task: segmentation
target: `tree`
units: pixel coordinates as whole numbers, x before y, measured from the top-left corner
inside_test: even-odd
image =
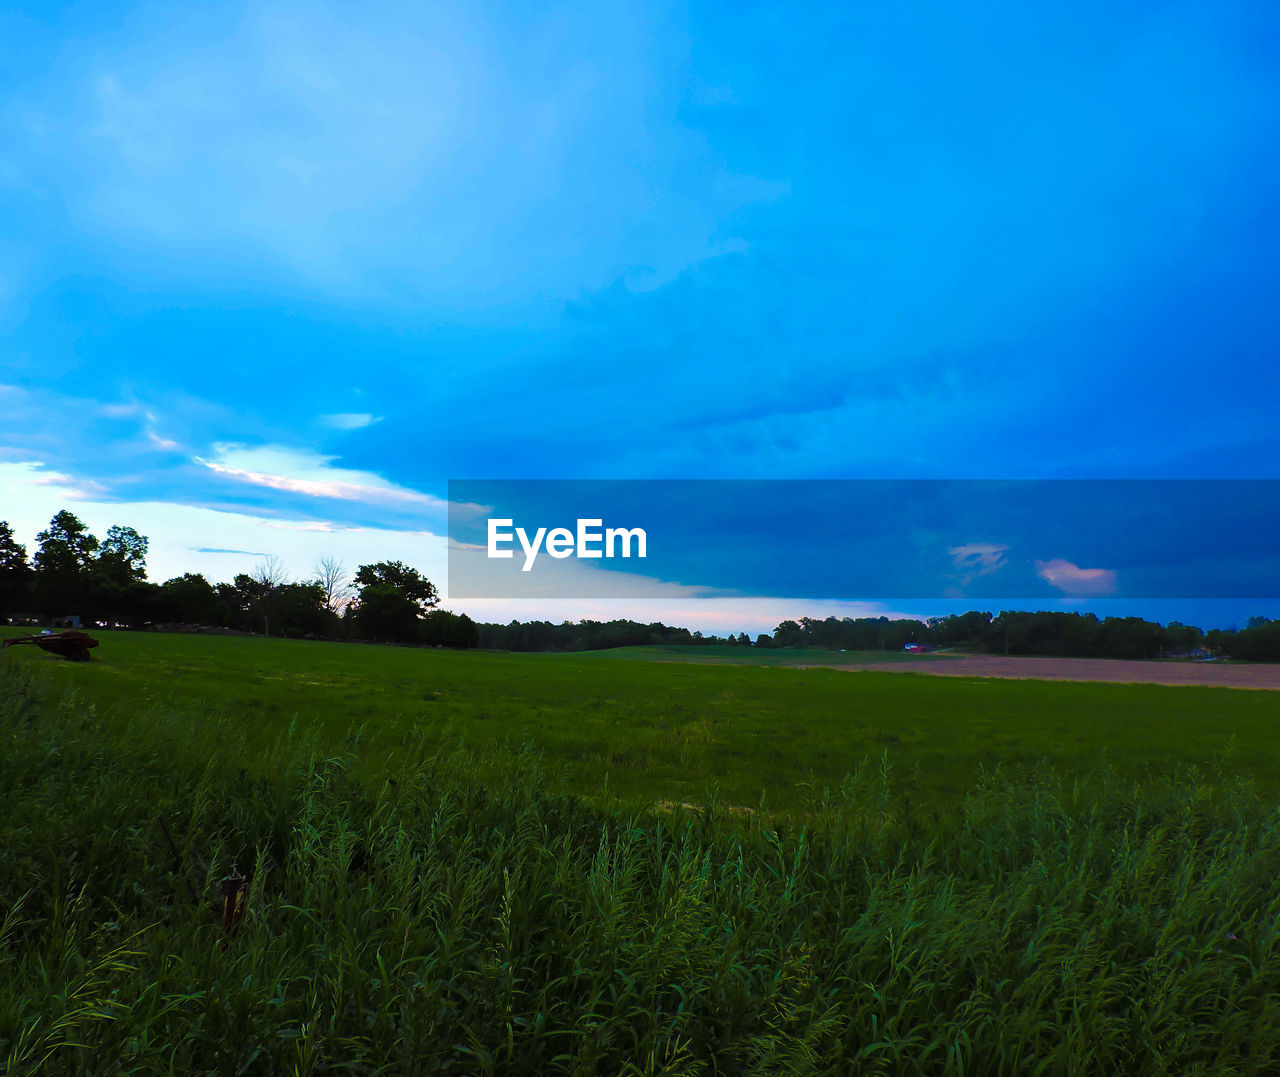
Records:
[[[342,561],[332,557],[326,557],[318,562],[314,568],[318,581],[324,596],[324,606],[331,614],[339,615],[351,592],[351,584],[344,565]]]
[[[161,588],[157,612],[160,619],[188,624],[204,625],[221,623],[225,612],[221,598],[203,575],[187,573],[182,576],[166,581]]]
[[[218,584],[215,591],[224,605],[229,626],[254,631],[260,628],[268,634],[277,596],[286,579],[279,561],[274,557],[264,559],[255,566],[252,574],[238,573],[231,584]]]
[[[477,646],[479,642],[479,631],[475,623],[466,614],[456,614],[440,609],[435,609],[426,614],[422,620],[419,639],[425,644],[461,649],[467,649]]]
[[[1197,627],[1185,625],[1177,621],[1172,621],[1164,628],[1163,651],[1174,654],[1185,654],[1193,651],[1203,643],[1204,633]]]
[[[331,615],[325,606],[323,589],[318,582],[286,584],[272,592],[273,608],[272,616],[277,634],[284,636],[319,636],[325,634]]]
[[[416,570],[397,561],[360,565],[353,580],[360,589],[355,603],[346,610],[361,634],[368,638],[393,642],[416,642],[420,637],[420,623],[425,615],[439,603],[439,597],[433,584]]]
[[[67,510],[61,510],[53,517],[48,528],[38,533],[37,538],[40,548],[34,559],[36,571],[44,573],[74,574],[87,569],[100,544],[80,519]]]
[[[113,524],[94,554],[87,573],[84,611],[95,620],[111,622],[137,623],[146,620],[158,595],[158,589],[145,583],[145,563],[149,540],[131,527]]]
[[[268,555],[261,558],[255,565],[251,573],[250,577],[266,590],[272,590],[284,586],[290,582],[290,577],[279,558],[273,555]]]
[[[1163,635],[1161,626],[1137,617],[1108,617],[1102,623],[1102,643],[1106,656],[1131,659],[1143,659],[1156,657],[1159,652]]]
[[[40,547],[34,558],[36,573],[36,598],[47,615],[56,615],[72,612],[83,605],[87,597],[89,568],[100,543],[80,519],[67,510],[62,510],[53,517],[48,528],[36,535]]]
[[[224,582],[214,585],[214,591],[219,601],[222,612],[220,623],[229,628],[252,630],[250,607],[251,603],[250,592],[245,585],[253,586],[249,576],[245,574],[238,574],[231,583]]]
[[[1214,654],[1221,654],[1229,649],[1236,633],[1233,629],[1210,629],[1205,633],[1204,646]]]
[[[779,647],[798,647],[803,645],[803,636],[801,625],[793,620],[787,620],[780,623],[775,629],[773,636],[773,645]]]
[[[0,521],[0,620],[6,620],[20,612],[27,612],[24,607],[30,596],[31,571],[25,546],[17,542],[12,528],[7,521]]]
[[[970,611],[962,615],[951,615],[944,617],[932,617],[927,620],[935,643],[944,646],[971,642],[982,639],[987,633],[992,618],[989,612]]]
[[[140,582],[146,578],[146,558],[150,541],[130,526],[113,525],[108,530],[95,558],[95,567],[115,582]]]
[[[1246,628],[1235,634],[1227,643],[1226,647],[1231,657],[1244,660],[1273,662],[1280,661],[1280,621],[1272,621],[1260,617],[1250,619]]]
[[[420,605],[398,588],[389,583],[369,583],[362,588],[355,609],[354,617],[361,634],[367,638],[383,642],[407,643],[416,641],[421,613]]]
[[[379,585],[391,586],[413,602],[422,614],[438,605],[439,597],[434,585],[416,570],[397,561],[360,565],[354,579],[355,585],[361,588],[361,602],[366,588]]]
[[[236,576],[236,585],[246,591],[249,599],[247,611],[251,622],[262,621],[265,636],[271,634],[271,619],[276,610],[281,589],[289,584],[290,579],[281,561],[275,555],[267,555],[260,559],[247,577]],[[248,583],[242,586],[240,582],[243,577]]]

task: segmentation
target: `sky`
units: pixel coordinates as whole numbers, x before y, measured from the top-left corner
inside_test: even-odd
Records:
[[[301,579],[322,555],[356,563],[398,558],[443,581],[449,479],[1280,478],[1279,276],[1280,8],[1228,1],[1209,4],[424,4],[8,4],[0,14],[0,509],[28,544],[58,508],[70,508],[98,532],[122,522],[149,535],[151,579],[196,571],[224,580],[271,554]],[[481,618],[639,615],[702,627],[765,631],[784,616],[921,610],[860,595],[697,598],[703,579],[674,579],[672,593],[647,601],[446,602]],[[1275,606],[1238,604],[1194,612],[1237,621]]]

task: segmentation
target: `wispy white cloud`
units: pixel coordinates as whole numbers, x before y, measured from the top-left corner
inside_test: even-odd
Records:
[[[275,431],[251,417],[242,421],[226,409],[185,393],[168,393],[161,399],[147,399],[126,387],[104,399],[64,395],[44,388],[0,390],[0,409],[5,413],[7,446],[0,443],[0,458],[38,467],[41,482],[65,486],[68,498],[131,498],[141,489],[158,498],[269,515],[291,514],[395,528],[419,526],[421,518],[444,513],[447,504],[441,499],[383,478],[375,472],[342,467],[338,459],[321,451],[333,428],[304,430],[312,440],[295,449],[273,442]],[[365,418],[376,421],[374,413],[352,414],[342,420],[355,431]]]
[[[381,417],[376,417],[368,413],[334,413],[320,416],[321,422],[334,429],[341,430],[355,430],[364,428],[381,421]]]
[[[194,548],[195,552],[206,554],[218,554],[253,557],[258,558],[272,556],[264,551],[256,551],[217,547],[206,547],[202,546]]]
[[[381,505],[415,505],[437,511],[446,511],[447,503],[442,499],[391,483],[374,473],[332,466],[333,456],[278,446],[249,447],[234,445],[216,445],[214,458],[192,457],[195,461],[216,473],[239,481],[276,490],[314,497]]]
[[[181,448],[178,442],[171,439],[160,436],[152,429],[148,428],[146,431],[146,436],[148,440],[153,446],[162,451],[175,451]]]
[[[947,548],[954,566],[962,572],[958,578],[962,587],[976,579],[992,575],[1009,563],[1003,554],[1010,548],[1004,544],[978,542]]]
[[[103,417],[119,419],[138,417],[145,410],[141,404],[134,402],[129,403],[107,402],[99,405],[96,409],[97,413]]]
[[[48,469],[41,461],[16,459],[0,463],[0,493],[4,493],[6,502],[12,502],[23,487],[46,488],[50,494],[64,499],[76,501],[100,497],[108,492],[108,488],[102,484],[86,478],[76,478],[60,472]],[[0,455],[15,455],[18,450],[0,450]]]

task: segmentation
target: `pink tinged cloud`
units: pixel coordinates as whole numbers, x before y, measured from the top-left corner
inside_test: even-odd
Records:
[[[1108,569],[1084,569],[1065,559],[1057,558],[1047,561],[1034,561],[1037,575],[1065,594],[1075,596],[1101,596],[1113,593],[1116,586],[1116,571]]]

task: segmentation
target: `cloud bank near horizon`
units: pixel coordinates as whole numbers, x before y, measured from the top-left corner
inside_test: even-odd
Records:
[[[265,557],[277,557],[294,579],[311,579],[321,558],[337,558],[353,571],[360,563],[397,559],[415,566],[438,583],[449,607],[482,620],[607,620],[622,618],[682,625],[708,632],[770,632],[781,620],[805,617],[930,617],[981,609],[1061,609],[1226,627],[1256,615],[1280,616],[1280,602],[1262,600],[1112,599],[1112,577],[1106,571],[1082,570],[1068,562],[1040,562],[1038,568],[1051,586],[1041,598],[944,594],[926,600],[908,595],[882,599],[826,597],[800,585],[790,592],[777,587],[724,589],[707,582],[688,584],[634,571],[624,597],[592,598],[589,586],[575,597],[563,597],[564,581],[527,597],[461,598],[448,593],[448,540],[442,530],[351,525],[319,515],[253,514],[231,507],[108,498],[72,477],[29,462],[0,462],[0,503],[22,542],[34,553],[35,536],[62,507],[77,513],[99,536],[115,522],[133,526],[150,538],[149,577],[158,582],[186,572],[200,572],[216,583],[251,569]],[[1003,565],[1006,550],[991,542],[946,548],[946,563]],[[489,506],[465,504],[468,519],[489,510]],[[308,498],[315,508],[332,504],[334,500],[316,494]]]

